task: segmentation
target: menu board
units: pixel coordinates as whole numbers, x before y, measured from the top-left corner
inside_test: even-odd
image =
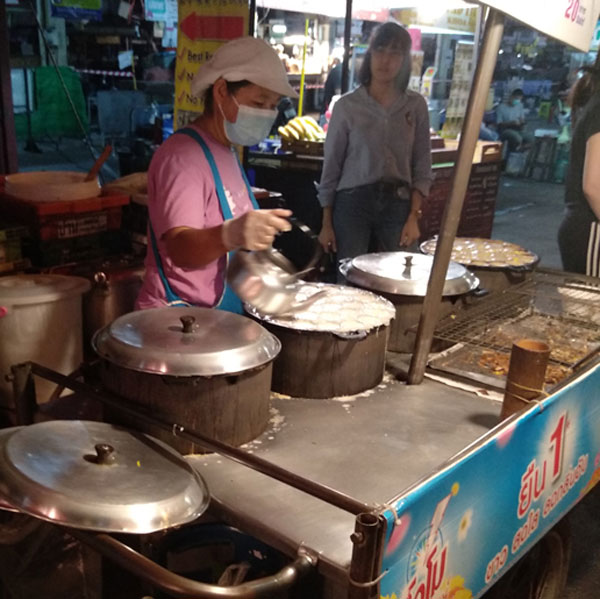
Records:
[[[600,0],[476,0],[481,4],[494,8],[514,18],[547,35],[585,52],[589,51],[592,38],[598,19],[600,11]]]

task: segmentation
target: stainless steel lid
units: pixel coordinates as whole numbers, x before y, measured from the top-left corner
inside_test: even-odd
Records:
[[[148,533],[193,521],[205,511],[210,497],[205,483],[196,471],[174,450],[167,445],[147,435],[132,432],[106,423],[79,421],[49,421],[28,426],[0,430],[0,493],[8,503],[23,512],[41,519],[77,528],[110,532]]]
[[[340,264],[340,271],[353,284],[369,289],[377,291],[408,296],[426,296],[427,286],[433,263],[433,256],[407,252],[400,251],[396,252],[376,253],[362,255]],[[476,288],[479,284],[479,280],[463,266],[454,262],[450,262],[446,276],[443,292],[444,296],[460,295]]]
[[[240,373],[267,363],[275,358],[281,349],[280,341],[256,322],[246,317],[221,310],[192,307],[171,308],[165,307],[138,311],[123,315],[96,333],[91,343],[98,355],[123,367],[138,371],[163,375],[186,376],[209,376]]]

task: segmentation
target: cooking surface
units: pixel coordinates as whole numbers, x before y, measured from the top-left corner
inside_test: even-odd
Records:
[[[369,291],[346,286],[322,283],[304,283],[298,286],[295,296],[295,301],[299,304],[319,294],[319,298],[305,307],[286,314],[274,315],[261,315],[260,312],[250,307],[248,311],[253,315],[265,321],[280,326],[305,331],[318,331],[338,333],[348,333],[367,330],[382,326],[387,326],[395,315],[394,306],[387,300]]]
[[[272,400],[272,416],[267,430],[260,438],[244,446],[245,449],[293,472],[334,488],[364,502],[382,506],[496,425],[500,409],[499,404],[429,380],[418,386],[408,387],[387,373],[383,382],[376,389],[351,397],[332,400],[291,399],[275,396]],[[354,529],[354,516],[218,455],[187,456],[205,479],[213,497],[212,509],[223,513],[225,519],[277,547],[293,554],[301,542],[321,554],[321,567],[338,573],[349,565],[352,548],[349,538]]]

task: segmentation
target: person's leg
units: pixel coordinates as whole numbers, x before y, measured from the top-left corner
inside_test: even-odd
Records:
[[[590,227],[589,220],[567,210],[558,231],[558,242],[564,271],[582,274],[586,274],[588,259],[588,252],[594,231]]]
[[[390,195],[382,199],[379,205],[374,226],[374,233],[377,243],[377,249],[384,252],[397,251],[407,248],[400,248],[400,239],[401,233],[410,211],[410,201],[401,199],[392,195]]]
[[[336,195],[333,213],[333,222],[337,248],[337,257],[338,267],[341,260],[350,259],[368,252],[372,226],[372,194],[367,191],[359,189],[340,191]],[[338,281],[343,284],[344,280],[336,268]]]
[[[520,147],[523,140],[521,133],[515,130],[511,129],[503,129],[500,134],[500,140],[507,142],[509,152],[513,152],[519,150]]]

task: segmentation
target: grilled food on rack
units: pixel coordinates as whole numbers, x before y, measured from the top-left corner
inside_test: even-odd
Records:
[[[479,366],[491,371],[498,376],[503,376],[507,375],[509,368],[510,354],[493,350],[482,350],[479,362]],[[545,385],[553,385],[557,383],[568,376],[572,370],[566,366],[554,364],[548,364],[545,375]]]

